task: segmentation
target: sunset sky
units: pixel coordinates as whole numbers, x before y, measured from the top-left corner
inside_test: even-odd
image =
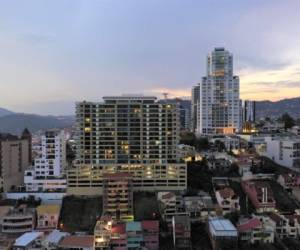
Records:
[[[300,96],[300,0],[284,0],[240,0],[121,0],[48,0],[0,1],[0,106],[14,111],[44,114],[72,114],[74,110],[74,101],[85,100],[100,101],[102,96],[126,93],[140,93],[161,96],[161,92],[168,92],[172,96],[189,96],[191,87],[201,81],[201,77],[205,75],[207,53],[215,47],[223,46],[233,53],[235,74],[240,76],[241,98],[277,100],[285,98]]]

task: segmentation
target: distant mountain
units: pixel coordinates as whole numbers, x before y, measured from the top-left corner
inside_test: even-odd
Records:
[[[71,127],[74,123],[74,116],[43,116],[31,114],[12,113],[4,116],[0,116],[0,132],[6,132],[16,134],[20,134],[23,130],[26,126],[31,132],[35,132],[42,129],[60,128]]]
[[[270,117],[278,117],[287,112],[288,113],[294,118],[300,118],[300,97],[297,98],[285,99],[278,101],[273,102],[271,101],[257,101],[256,104],[256,116],[259,120],[259,118],[263,118],[267,116]]]
[[[0,108],[0,117],[8,115],[15,114],[13,112],[3,108]]]

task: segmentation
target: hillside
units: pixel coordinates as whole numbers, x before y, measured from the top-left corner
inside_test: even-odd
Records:
[[[271,117],[277,117],[281,116],[285,112],[289,113],[292,117],[296,118],[300,118],[300,97],[297,98],[285,99],[278,101],[274,102],[270,101],[257,101],[256,108],[256,113],[257,119],[268,116]]]
[[[13,114],[13,112],[3,108],[0,108],[0,117]]]
[[[26,126],[31,132],[35,132],[42,129],[59,128],[69,127],[73,125],[74,121],[74,116],[62,116],[58,117],[54,116],[43,116],[31,114],[21,114],[14,113],[0,117],[0,132],[6,132],[16,134],[20,134]]]

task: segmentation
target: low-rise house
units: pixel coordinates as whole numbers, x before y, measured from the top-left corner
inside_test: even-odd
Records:
[[[36,208],[37,214],[37,229],[40,230],[52,230],[57,228],[59,218],[60,210],[60,205],[52,204],[49,204],[45,205],[41,205]]]
[[[94,244],[94,236],[92,235],[69,235],[71,236],[67,236],[61,240],[58,246],[60,249],[77,250],[93,250]]]
[[[15,240],[15,242],[13,245],[13,250],[26,250],[37,249],[41,249],[42,247],[41,243],[43,236],[44,238],[44,233],[42,232],[28,232],[26,233],[25,233]]]
[[[240,138],[234,135],[215,135],[217,136],[213,136],[209,141],[209,142],[214,144],[218,141],[222,143],[226,147],[224,148],[228,151],[239,149],[240,149],[241,145],[241,143]]]
[[[226,219],[222,217],[210,217],[208,221],[208,223],[209,237],[210,237],[213,250],[223,249],[221,247],[221,246],[226,244],[226,245],[228,249],[237,249],[238,236],[238,232],[234,225],[227,219]]]
[[[69,235],[70,234],[66,232],[62,232],[58,230],[53,230],[52,232],[45,237],[42,241],[43,248],[46,250],[53,250],[57,249],[60,241],[65,237]]]
[[[21,234],[27,232],[31,232],[35,227],[35,219],[36,221],[35,213],[34,209],[28,208],[24,205],[22,205],[17,208],[11,209],[4,217],[3,215],[2,224],[2,231],[3,233],[12,234]]]
[[[262,219],[258,217],[254,217],[249,219],[248,218],[240,220],[238,224],[237,223],[237,228],[239,235],[241,241],[251,242],[252,244],[260,242],[265,243],[272,243],[274,242],[274,238],[275,230],[271,225],[267,223]]]
[[[282,174],[278,176],[277,182],[285,189],[287,190],[291,190],[296,187],[300,187],[300,176],[293,173],[285,173],[287,174]]]
[[[172,217],[176,215],[181,215],[179,214],[185,215],[186,213],[182,211],[178,208],[178,206],[182,207],[182,204],[179,204],[176,194],[173,192],[158,192],[157,197],[158,200],[160,213],[161,213],[163,218],[167,223],[171,223],[172,221]]]
[[[216,198],[219,205],[222,209],[223,210],[223,214],[225,215],[229,213],[240,211],[239,197],[236,195],[233,189],[229,187],[225,187],[225,188],[218,190],[215,193]]]
[[[258,213],[266,212],[270,212],[274,211],[276,207],[276,203],[274,197],[271,187],[267,181],[243,181],[242,183],[242,187],[247,196],[255,208]]]
[[[284,215],[276,213],[271,213],[269,216],[274,222],[276,226],[276,232],[280,239],[281,238],[287,238],[285,237],[292,238],[299,238],[300,234],[300,215],[296,214],[290,215]]]
[[[195,147],[188,145],[183,144],[179,144],[177,148],[178,148],[179,157],[185,161],[188,162],[188,161],[192,161],[195,157],[196,152]]]
[[[189,215],[190,219],[192,222],[199,221],[205,221],[208,217],[209,216],[215,216],[216,214],[216,204],[214,204],[210,195],[205,193],[205,194],[200,195],[196,196],[189,196],[183,197],[183,208],[185,212]]]
[[[179,216],[173,216],[172,220],[173,241],[175,249],[191,249],[191,224],[189,216],[181,215]]]

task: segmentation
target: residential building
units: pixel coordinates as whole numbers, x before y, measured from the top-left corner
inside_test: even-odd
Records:
[[[127,172],[132,174],[133,182],[133,190],[152,191],[169,191],[173,190],[178,191],[186,189],[186,163],[182,162],[179,157],[177,147],[179,140],[179,111],[176,104],[162,103],[157,102],[155,97],[135,96],[114,96],[110,97],[104,97],[104,103],[84,102],[76,103],[76,163],[73,168],[68,170],[68,193],[73,194],[102,194],[103,190],[103,173]]]
[[[269,215],[270,219],[274,221],[276,228],[276,233],[278,237],[282,239],[287,237],[290,238],[298,239],[300,235],[300,215],[296,214],[289,215],[285,215],[277,213],[272,213],[270,214]]]
[[[175,215],[177,216],[173,216],[172,221],[173,241],[173,242],[175,249],[191,249],[191,224],[189,216],[185,215]]]
[[[239,137],[234,135],[214,135],[216,136],[212,136],[209,140],[210,143],[216,144],[218,141],[224,144],[224,146],[227,151],[236,150],[240,149],[241,147],[241,141]]]
[[[159,221],[144,221],[138,222],[134,221],[130,222],[114,222],[110,216],[102,216],[97,222],[95,227],[94,234],[94,250],[104,250],[108,249],[115,250],[140,249],[143,247],[150,250],[159,250]]]
[[[97,250],[109,250],[111,245],[112,233],[112,229],[113,221],[111,216],[107,215],[103,216],[101,216],[100,220],[97,221],[94,230],[94,249]]]
[[[51,204],[44,204],[46,205],[41,205],[36,208],[37,216],[37,229],[41,231],[52,231],[52,230],[57,228],[60,212],[61,205]]]
[[[77,250],[93,250],[94,244],[94,236],[92,235],[71,235],[64,237],[59,243],[58,247],[60,248],[58,249],[63,249],[70,250],[68,249]]]
[[[208,223],[209,237],[210,237],[213,250],[223,249],[222,248],[225,244],[228,249],[237,249],[238,237],[238,232],[234,225],[229,220],[222,217],[210,217],[208,221]]]
[[[191,129],[195,134],[199,121],[199,113],[200,95],[200,84],[198,84],[192,88],[191,97]]]
[[[183,210],[189,217],[192,223],[193,222],[206,221],[209,216],[215,216],[216,214],[217,208],[216,204],[213,203],[212,198],[208,193],[202,192],[196,196],[187,196],[183,197]]]
[[[145,245],[146,249],[153,250],[158,250],[159,248],[159,221],[153,221],[147,220],[149,221],[142,221],[141,224],[144,242],[144,247]]]
[[[298,175],[294,173],[287,173],[283,174],[280,174],[277,179],[277,181],[283,188],[287,190],[291,190],[296,187],[300,187],[300,175]]]
[[[224,215],[234,212],[236,212],[240,211],[239,197],[235,193],[233,189],[229,187],[225,187],[225,188],[217,190],[215,193],[216,199],[220,207],[222,208],[223,214]]]
[[[191,102],[192,101],[179,98],[175,98],[171,99],[167,99],[159,100],[160,103],[163,103],[176,104],[178,109],[179,109],[179,116],[180,126],[180,130],[186,131],[190,131],[191,127]]]
[[[34,164],[32,167],[25,171],[24,181],[27,192],[38,191],[42,192],[57,191],[66,191],[66,180],[64,175],[66,166],[66,140],[64,130],[52,129],[42,134],[40,140],[40,144],[38,148],[36,145],[37,156],[34,160]]]
[[[233,58],[232,54],[223,48],[216,48],[207,56],[207,76],[202,78],[202,81],[200,85],[199,110],[199,122],[197,126],[197,134],[232,134],[241,130],[241,108],[239,96],[239,77],[233,75]]]
[[[256,120],[256,102],[251,100],[244,100],[242,103],[242,107],[243,123],[250,122],[250,123],[254,123]]]
[[[273,192],[270,185],[267,181],[242,181],[242,187],[247,196],[258,213],[266,212],[270,212],[274,211],[276,207],[276,203],[274,197]]]
[[[62,232],[58,230],[54,229],[56,230],[51,231],[42,241],[42,246],[47,250],[56,250],[58,247],[60,241],[65,237],[70,235],[70,234],[66,232]]]
[[[15,189],[22,184],[23,184],[24,172],[27,167],[31,165],[31,138],[30,134],[26,128],[20,137],[9,134],[0,134],[0,165],[1,187],[4,192],[6,192]]]
[[[15,240],[15,242],[13,245],[13,250],[24,250],[41,249],[42,247],[41,242],[44,236],[44,233],[42,232],[28,232],[26,233],[25,233]]]
[[[294,137],[271,136],[270,136],[266,137],[265,136],[266,149],[265,156],[266,156],[274,161],[278,164],[286,167],[293,168],[300,168],[300,138]]]
[[[176,203],[176,194],[173,192],[158,192],[157,194],[157,198],[160,211],[162,217],[166,222],[171,223],[173,216],[177,215],[178,213]]]
[[[27,232],[31,232],[35,227],[35,213],[34,209],[28,208],[24,205],[22,205],[17,208],[15,208],[9,211],[6,215],[2,217],[2,232],[8,234],[21,234]]]
[[[250,242],[253,244],[256,243],[274,243],[275,232],[275,228],[271,225],[273,224],[267,222],[267,220],[263,220],[262,218],[258,217],[251,217],[253,218],[248,218],[242,219],[238,222],[237,226],[238,234],[239,232],[239,237],[241,241]]]
[[[132,175],[124,172],[119,173],[108,174],[106,172],[103,176],[103,184],[104,182],[103,189],[103,214],[107,214],[111,216],[114,221],[129,221],[133,220],[133,198],[132,179]]]

